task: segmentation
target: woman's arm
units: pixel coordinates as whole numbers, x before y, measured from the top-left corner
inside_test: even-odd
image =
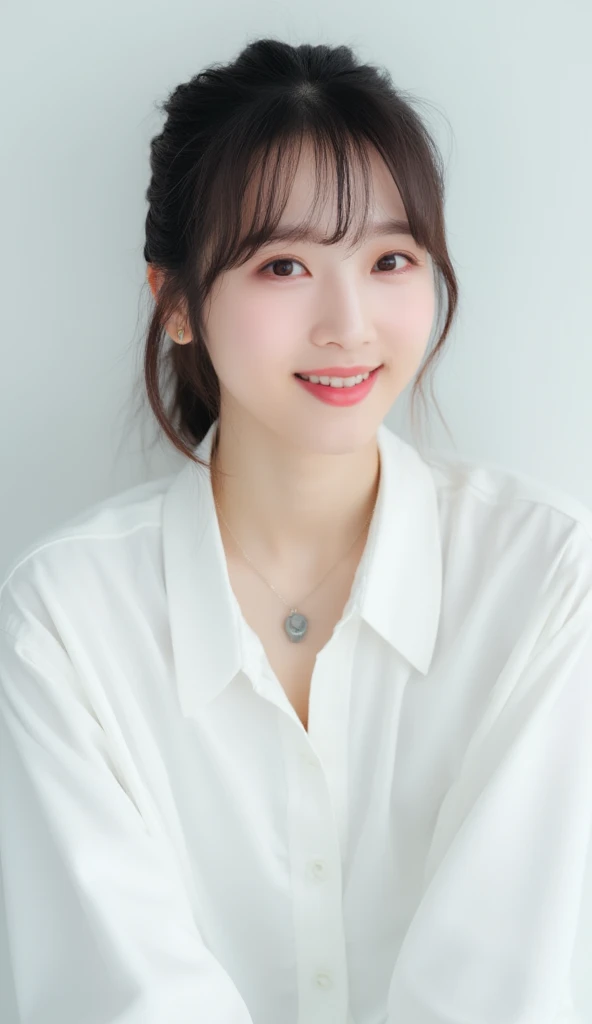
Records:
[[[150,835],[137,808],[121,786],[111,765],[105,733],[84,698],[66,651],[55,641],[55,648],[39,650],[0,629],[0,855],[4,885],[10,958],[20,1014],[19,1024],[229,1024],[253,1024],[246,1005],[228,974],[204,945],[197,930],[183,886],[165,844]]]
[[[498,680],[464,758],[462,767],[440,810],[426,866],[423,896],[406,936],[391,979],[388,1024],[532,1024],[577,1024],[590,1019],[581,1008],[570,1007],[572,967],[587,864],[592,853],[592,559],[584,554],[572,562],[573,573],[558,590],[562,597],[551,617],[541,617],[538,639],[524,638]]]

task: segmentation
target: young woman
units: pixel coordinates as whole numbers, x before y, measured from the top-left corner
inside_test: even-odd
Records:
[[[10,960],[21,1024],[571,1024],[584,1019],[574,977],[592,818],[592,513],[574,498],[509,470],[419,451],[385,426],[384,418],[410,381],[416,391],[454,322],[458,287],[445,241],[442,162],[425,126],[385,72],[357,62],[351,50],[262,40],[250,43],[232,64],[208,69],[172,92],[162,133],[152,141],[145,252],[154,307],[144,352],[147,394],[158,423],[187,461],[180,471],[106,499],[19,555],[0,591],[0,834]],[[419,375],[445,297],[443,325]]]

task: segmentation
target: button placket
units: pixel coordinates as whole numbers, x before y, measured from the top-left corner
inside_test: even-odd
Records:
[[[288,839],[292,885],[294,932],[299,998],[298,1024],[326,1024],[327,1019],[345,1020],[348,1002],[347,961],[343,918],[341,853],[337,823],[322,756],[316,757],[309,737],[286,716],[281,716],[280,726],[283,743],[288,789]]]
[[[309,720],[309,739],[320,758],[333,809],[333,815],[337,823],[340,860],[345,847],[347,834],[348,774],[348,759],[347,744],[349,728],[350,701],[355,650],[360,630],[359,617],[344,624],[337,644],[325,648],[315,665],[311,687],[311,696]],[[322,684],[314,686],[315,674],[323,674]]]

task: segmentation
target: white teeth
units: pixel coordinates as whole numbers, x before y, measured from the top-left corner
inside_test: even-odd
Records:
[[[355,376],[345,378],[324,376],[319,377],[314,375],[307,376],[303,374],[297,374],[303,379],[308,380],[313,383],[318,383],[333,387],[351,387],[357,385],[370,376],[369,371],[367,373]]]

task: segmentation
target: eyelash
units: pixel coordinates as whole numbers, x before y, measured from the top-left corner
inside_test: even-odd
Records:
[[[377,263],[391,256],[402,256],[410,262],[405,267],[381,272],[381,276],[398,275],[402,274],[410,270],[412,266],[416,266],[420,263],[418,260],[406,253],[398,252],[389,252],[378,258]],[[277,257],[270,261],[261,268],[259,272],[261,275],[269,267],[281,262],[296,263],[303,266],[302,262],[292,257],[286,256]],[[287,280],[291,279],[291,275],[271,275],[277,280]]]

